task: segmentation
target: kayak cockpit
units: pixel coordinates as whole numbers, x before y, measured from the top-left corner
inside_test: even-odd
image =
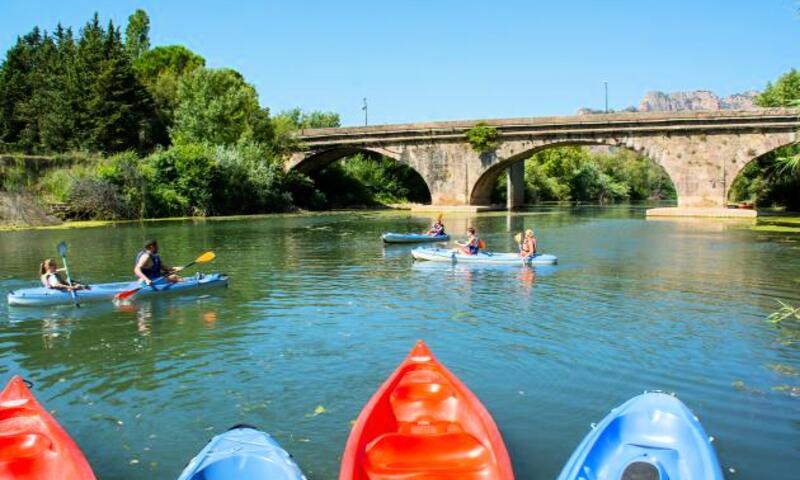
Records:
[[[254,479],[260,478],[269,479],[281,479],[288,478],[284,465],[276,463],[274,459],[260,455],[249,454],[243,455],[230,456],[212,462],[200,469],[186,480],[203,480],[233,478]]]

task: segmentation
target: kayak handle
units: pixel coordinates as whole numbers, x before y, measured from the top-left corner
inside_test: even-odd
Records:
[[[258,430],[258,428],[252,425],[245,423],[239,423],[229,428],[228,431],[229,431],[241,428],[247,428],[251,429]]]
[[[34,387],[34,383],[31,381],[24,378],[22,380],[28,389],[33,389]]]

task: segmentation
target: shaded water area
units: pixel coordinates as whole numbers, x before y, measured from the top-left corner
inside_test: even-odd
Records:
[[[790,388],[800,386],[800,348],[765,320],[781,300],[800,305],[800,235],[751,231],[746,224],[711,221],[647,221],[642,210],[624,207],[549,210],[445,217],[452,234],[474,223],[493,251],[511,251],[513,232],[534,227],[544,250],[561,258],[558,267],[491,267],[413,263],[407,246],[384,247],[378,237],[384,231],[421,231],[431,219],[417,213],[365,212],[211,221],[132,224],[92,229],[0,233],[0,288],[6,290],[34,284],[37,261],[54,254],[59,240],[70,243],[73,274],[88,283],[129,279],[134,255],[146,237],[158,237],[167,263],[186,263],[204,249],[213,248],[219,258],[210,268],[231,274],[230,288],[197,296],[143,299],[124,309],[107,304],[41,309],[0,307],[0,381],[18,372],[35,383],[35,394],[78,441],[100,479],[172,479],[212,435],[238,423],[251,423],[273,434],[293,454],[310,479],[334,479],[350,426],[367,400],[420,337],[425,339],[437,357],[467,384],[490,410],[503,434],[519,479],[553,479],[593,422],[599,421],[611,408],[646,389],[674,392],[698,415],[714,442],[729,479],[795,479],[800,465],[800,400]]]

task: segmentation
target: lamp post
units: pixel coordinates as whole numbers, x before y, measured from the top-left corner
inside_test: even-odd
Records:
[[[368,124],[368,108],[367,99],[365,96],[363,99],[363,104],[362,109],[364,112],[364,125],[367,126]]]
[[[608,113],[608,83],[607,81],[603,81],[604,85],[605,101],[605,113]]]

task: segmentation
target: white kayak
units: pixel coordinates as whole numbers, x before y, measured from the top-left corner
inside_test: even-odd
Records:
[[[159,282],[138,291],[136,297],[163,295],[171,293],[191,293],[210,288],[228,286],[228,276],[220,273],[212,273],[205,275],[199,274],[195,276],[186,278],[182,281],[174,283]],[[21,306],[42,306],[65,305],[73,304],[74,300],[69,292],[42,287],[13,290],[7,294],[8,305]],[[78,304],[90,302],[107,301],[113,300],[116,294],[142,286],[140,281],[129,281],[89,285],[91,289],[75,291]]]
[[[414,234],[409,234],[393,233],[389,232],[382,235],[383,242],[388,243],[414,243],[437,242],[445,242],[450,240],[450,236],[448,234],[440,235]]]
[[[547,254],[540,254],[524,259],[515,253],[496,253],[481,251],[475,255],[468,255],[461,252],[455,252],[450,249],[445,249],[425,247],[418,247],[411,251],[413,257],[417,260],[423,260],[445,262],[472,263],[502,265],[555,265],[558,260],[556,256]]]

